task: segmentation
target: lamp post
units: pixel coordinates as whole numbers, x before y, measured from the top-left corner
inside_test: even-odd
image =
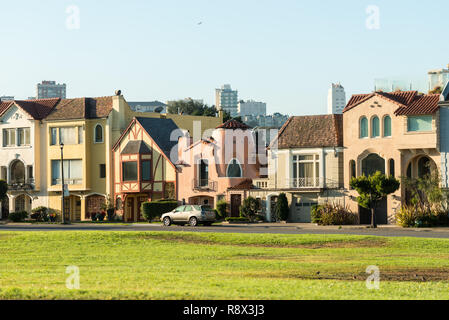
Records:
[[[68,223],[66,222],[65,211],[65,200],[64,202],[65,197],[64,192],[65,192],[64,173],[64,167],[63,150],[64,146],[63,142],[60,143],[61,155],[61,173],[62,193],[61,198],[62,204],[61,208],[62,208],[61,212],[62,218],[62,223],[64,224]]]

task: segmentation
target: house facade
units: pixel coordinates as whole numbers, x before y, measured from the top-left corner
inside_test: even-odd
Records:
[[[280,193],[285,193],[290,205],[289,222],[311,222],[311,209],[313,205],[329,202],[344,202],[343,179],[343,130],[342,115],[333,115],[304,116],[292,117],[286,122],[270,145],[268,151],[268,177],[254,180],[250,195],[260,200],[263,205],[263,211],[267,221],[275,221],[274,209],[277,198]]]
[[[177,174],[175,164],[177,157],[177,138],[169,139],[182,132],[172,119],[144,118],[134,118],[113,148],[113,165],[114,195],[116,214],[122,216],[124,221],[137,221],[144,220],[139,210],[143,202],[177,198],[177,187],[176,182]]]
[[[0,103],[0,132],[1,138],[0,179],[7,181],[8,185],[8,200],[2,203],[0,213],[0,218],[6,218],[8,212],[21,211],[25,211],[30,212],[32,207],[43,206],[47,206],[48,202],[46,196],[47,183],[45,175],[45,153],[40,153],[43,147],[41,142],[44,135],[44,131],[41,121],[54,107],[59,101],[59,99],[42,99],[44,100],[24,101],[6,101]]]
[[[344,132],[344,182],[345,188],[348,192],[348,203],[353,211],[359,213],[360,224],[370,224],[370,214],[366,209],[359,207],[356,201],[357,192],[349,187],[350,178],[362,175],[368,175],[378,171],[397,178],[406,177],[421,177],[430,172],[441,169],[442,156],[440,152],[441,135],[440,114],[440,94],[419,94],[415,91],[398,91],[389,93],[377,92],[352,96],[343,112]],[[396,212],[410,199],[407,191],[402,184],[399,190],[385,199],[376,210],[376,219],[379,224],[392,223]]]
[[[239,217],[239,209],[242,202],[249,194],[252,184],[252,179],[258,178],[260,166],[257,157],[254,132],[246,125],[232,119],[212,130],[209,137],[205,137],[199,141],[193,141],[189,135],[181,137],[179,141],[179,149],[177,166],[178,170],[178,182],[179,186],[178,199],[184,203],[195,204],[205,204],[214,207],[219,200],[226,200],[230,205],[230,216]]]

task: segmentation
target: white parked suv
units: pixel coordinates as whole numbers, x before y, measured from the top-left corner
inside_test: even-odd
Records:
[[[161,216],[161,220],[165,226],[169,226],[172,224],[188,224],[193,227],[197,226],[199,224],[207,225],[211,225],[216,220],[216,216],[214,211],[209,206],[205,205],[183,205],[170,212],[166,213]]]

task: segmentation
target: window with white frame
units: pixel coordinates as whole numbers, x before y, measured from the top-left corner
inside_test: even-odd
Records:
[[[83,177],[82,160],[64,160],[64,184],[81,184]],[[57,185],[62,183],[61,170],[61,160],[51,160],[52,180],[52,185]]]
[[[3,129],[3,146],[6,147],[11,147],[16,146],[16,129]]]
[[[320,156],[316,154],[311,155],[293,155],[293,173],[291,187],[297,188],[314,187],[319,187],[319,176],[320,160]]]

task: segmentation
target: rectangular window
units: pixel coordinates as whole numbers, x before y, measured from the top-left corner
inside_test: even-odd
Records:
[[[61,127],[63,128],[59,128],[59,132],[60,142],[64,143],[64,145],[74,145],[78,143],[78,136],[76,131],[76,127]]]
[[[431,116],[411,116],[407,118],[407,128],[409,132],[421,132],[432,131],[432,123],[433,117]]]
[[[100,164],[100,178],[106,178],[106,165],[104,164]]]
[[[294,188],[315,187],[319,187],[319,170],[320,164],[319,159],[320,159],[319,155],[301,155],[297,156],[293,156],[293,179],[291,185]]]
[[[69,184],[82,184],[82,160],[64,160],[64,183]],[[51,166],[52,174],[52,185],[62,184],[61,169],[61,160],[52,160]]]
[[[137,167],[137,162],[123,162],[122,166],[123,176],[123,181],[136,181],[138,180]]]
[[[57,128],[51,128],[51,145],[56,145],[57,143]]]
[[[151,161],[143,161],[142,164],[142,181],[151,181]]]
[[[3,166],[1,168],[1,174],[0,179],[6,181],[7,181],[7,167]]]
[[[16,140],[16,129],[4,129],[3,132],[3,146],[5,147],[9,147],[16,146],[17,141]]]
[[[28,179],[31,179],[35,178],[33,176],[33,166],[27,166],[28,174]]]
[[[81,144],[82,144],[84,140],[83,137],[83,127],[79,126],[78,129],[78,143]]]
[[[30,145],[30,128],[19,128],[18,130],[17,128],[18,142],[18,146],[23,146]]]

